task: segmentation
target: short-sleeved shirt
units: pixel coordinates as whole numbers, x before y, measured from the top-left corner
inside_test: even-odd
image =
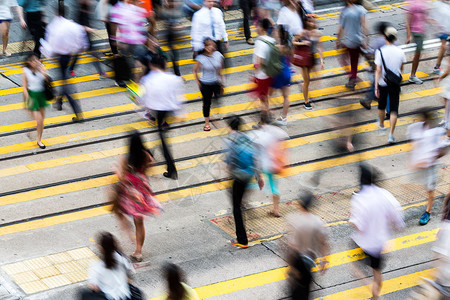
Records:
[[[412,0],[407,3],[406,9],[410,17],[410,26],[411,32],[416,33],[422,33],[422,34],[426,32],[426,26],[427,20],[426,22],[429,7],[425,0]]]
[[[16,6],[18,6],[18,4],[16,0],[0,0],[0,20],[12,20],[13,18],[10,8]]]
[[[200,81],[203,83],[214,83],[219,81],[218,73],[220,72],[224,58],[222,54],[218,51],[215,51],[211,56],[201,55],[197,55],[196,59],[201,65],[202,77],[201,75]]]
[[[256,58],[258,57],[262,59],[267,59],[270,52],[270,46],[265,42],[263,40],[267,41],[271,43],[275,44],[276,40],[273,38],[266,35],[262,36],[261,36],[256,40],[255,45],[253,56],[253,60],[254,64],[256,62]],[[256,72],[255,77],[259,79],[266,79],[270,77],[264,72],[262,68],[261,68]]]
[[[128,284],[128,274],[134,272],[134,269],[128,259],[117,253],[114,253],[114,257],[117,263],[114,269],[108,269],[103,261],[95,261],[90,265],[88,283],[99,287],[99,288],[106,296],[108,300],[128,299],[131,295]]]
[[[392,45],[385,45],[378,50],[375,54],[375,63],[377,66],[381,66],[382,71],[381,76],[379,83],[380,86],[385,86],[387,85],[384,79],[385,75],[385,69],[381,58],[380,51],[382,51],[383,57],[387,68],[396,74],[401,76],[401,68],[402,64],[406,63],[406,58],[404,53],[402,49],[396,46]]]
[[[41,7],[44,5],[43,1],[39,0],[18,0],[18,2],[19,6],[23,7],[24,11],[27,12],[36,12],[41,11]]]
[[[288,32],[292,35],[296,35],[300,34],[303,30],[303,27],[301,19],[298,13],[294,10],[289,9],[289,8],[285,6],[280,9],[277,21],[278,26],[279,25],[283,25]]]
[[[351,5],[346,7],[341,11],[340,18],[340,24],[343,29],[342,44],[348,48],[354,49],[359,47],[363,41],[362,22],[362,17],[366,17],[365,16],[368,11],[359,5]]]
[[[36,92],[40,92],[44,91],[44,81],[45,79],[41,72],[36,72],[34,73],[29,69],[25,67],[24,66],[23,71],[26,77],[27,81],[28,90]]]
[[[432,2],[432,9],[430,12],[430,17],[434,20],[436,21],[439,33],[449,34],[450,32],[450,4],[446,1],[438,1],[440,0]]]
[[[148,14],[145,9],[135,5],[129,4],[123,2],[119,2],[111,9],[110,16],[110,21],[117,24],[119,31],[119,35],[116,40],[123,43],[136,45],[145,43],[147,39],[147,33],[145,25],[147,22],[146,17],[147,19]]]
[[[409,125],[407,129],[407,137],[412,140],[415,145],[411,151],[411,161],[415,163],[422,163],[425,167],[429,167],[437,163],[437,158],[439,154],[441,145],[440,144],[440,140],[445,134],[445,130],[441,127],[429,128],[428,126],[424,126],[424,122],[416,122],[416,123]]]

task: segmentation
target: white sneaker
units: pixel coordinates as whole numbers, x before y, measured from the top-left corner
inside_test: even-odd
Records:
[[[287,126],[287,118],[284,118],[280,116],[280,117],[274,120],[274,124],[276,125],[283,126]]]
[[[384,126],[380,126],[380,123],[378,119],[377,120],[377,126],[379,130],[383,133],[386,131],[386,127]]]
[[[442,75],[443,74],[443,70],[440,68],[433,68],[433,74]]]
[[[424,82],[418,78],[416,77],[418,76],[410,76],[409,81],[410,83],[421,84]]]
[[[388,142],[389,144],[393,144],[396,143],[396,139],[394,138],[392,134],[389,134],[388,138]]]

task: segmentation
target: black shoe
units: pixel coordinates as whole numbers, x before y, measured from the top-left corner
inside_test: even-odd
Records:
[[[38,141],[37,144],[38,145],[40,149],[45,149],[46,147],[41,141],[41,143],[40,145]]]
[[[74,123],[84,123],[84,118],[80,117],[73,117],[72,120]]]
[[[306,102],[308,103],[304,103],[304,108],[308,110],[312,110],[312,107],[310,102]]]
[[[355,80],[349,80],[349,82],[345,84],[345,87],[352,90],[355,90],[355,86],[356,86]]]
[[[178,178],[177,172],[176,171],[171,174],[167,173],[169,172],[164,172],[163,175],[164,177],[172,179],[177,180]]]
[[[370,110],[371,110],[371,100],[360,100],[360,103],[365,109]]]
[[[54,103],[53,107],[57,109],[58,111],[62,111],[62,98],[60,98],[62,97],[58,98],[56,102]]]
[[[115,85],[122,88],[126,88],[127,87],[124,81],[117,81],[116,80]]]

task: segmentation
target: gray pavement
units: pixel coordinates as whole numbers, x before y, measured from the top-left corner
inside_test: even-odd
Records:
[[[144,140],[150,143],[159,165],[149,174],[152,187],[164,201],[164,215],[146,220],[147,230],[144,263],[137,265],[136,283],[151,298],[160,295],[165,287],[159,270],[165,261],[177,263],[185,270],[189,284],[195,288],[223,282],[222,288],[207,287],[215,299],[282,299],[287,297],[286,281],[269,278],[267,284],[247,286],[230,280],[241,278],[253,285],[248,276],[255,274],[260,281],[266,279],[263,272],[285,267],[283,239],[262,241],[245,250],[235,249],[229,242],[230,235],[208,221],[229,214],[231,206],[228,192],[217,183],[212,189],[204,183],[226,177],[220,157],[205,154],[222,149],[225,129],[202,133],[201,102],[192,102],[185,106],[190,120],[172,124],[168,134],[179,169],[179,181],[169,181],[161,176],[164,166],[153,125],[145,123],[130,107],[121,114],[117,107],[130,104],[126,92],[113,88],[113,80],[77,82],[72,85],[81,96],[80,102],[85,112],[104,111],[82,124],[70,124],[70,109],[66,103],[62,112],[49,107],[46,118],[56,122],[44,131],[44,139],[49,145],[45,151],[36,150],[26,133],[29,117],[23,109],[8,106],[22,102],[20,91],[12,91],[20,81],[20,72],[0,78],[0,181],[0,243],[0,266],[84,247],[88,247],[98,255],[95,245],[96,234],[104,229],[117,235],[125,254],[132,253],[133,246],[122,233],[112,215],[98,212],[94,206],[105,204],[108,185],[111,181],[109,173],[126,143],[126,137],[133,128],[141,128]],[[285,129],[295,143],[290,152],[290,162],[302,166],[290,176],[279,180],[283,202],[295,200],[300,189],[313,188],[318,195],[357,187],[357,157],[339,152],[335,148],[335,133],[326,131],[330,128],[330,117],[340,116],[340,112],[354,111],[355,121],[366,127],[357,128],[356,150],[371,163],[382,170],[386,180],[410,174],[407,164],[407,144],[387,147],[387,136],[381,136],[375,131],[376,107],[367,112],[357,103],[363,96],[363,89],[352,92],[341,92],[341,87],[346,81],[345,73],[334,70],[340,66],[337,56],[326,57],[326,79],[313,82],[310,90],[321,90],[313,99],[314,111],[306,112],[298,99],[298,85],[293,85],[290,92],[292,101],[289,124]],[[438,121],[442,116],[442,103],[430,74],[437,51],[436,47],[425,50],[419,70],[425,73],[427,81],[422,85],[405,84],[402,89],[404,98],[400,105],[401,116],[396,133],[399,142],[406,141],[405,128],[416,119],[411,113],[423,106],[439,108]],[[384,271],[385,280],[432,268],[431,243],[412,245],[388,254]],[[412,177],[407,176],[400,188],[410,197],[412,206],[404,210],[407,227],[404,232],[396,232],[394,238],[438,229],[442,197],[438,198],[433,209],[431,222],[426,227],[418,227],[417,222],[424,209],[424,196],[406,183],[414,183]],[[22,297],[26,299],[75,299],[80,289],[86,286],[85,282],[66,285],[35,293],[28,294],[0,267],[0,296]],[[355,280],[348,263],[331,268],[323,277],[316,274],[313,297],[321,297],[363,286],[363,281]],[[241,93],[223,97],[220,104],[224,117],[233,113],[244,114],[245,123],[257,122],[257,111],[248,95]],[[376,11],[368,15],[371,26],[380,20],[389,20],[399,29],[400,45],[405,39],[403,8]],[[350,250],[351,227],[345,223],[329,227],[333,253]],[[352,195],[348,191],[336,203],[318,206],[317,213],[325,219],[336,216],[336,220],[346,221],[350,212],[344,210]],[[270,203],[269,195],[252,189],[245,206],[260,208]],[[318,21],[324,36],[335,36],[338,18],[333,17]],[[227,75],[227,87],[248,83],[249,71],[240,71]],[[82,63],[76,68],[77,79],[96,73],[91,63]],[[251,54],[231,58],[232,68],[251,64]],[[397,288],[386,299],[405,299],[412,290]],[[250,49],[242,38],[231,43],[230,51]],[[188,95],[199,91],[191,79],[184,87]],[[191,58],[190,48],[180,50],[181,59]],[[182,75],[192,74],[192,65],[181,66]],[[21,61],[20,55],[0,61],[6,64]],[[442,159],[443,175],[450,164],[449,157]],[[334,50],[333,40],[323,43],[326,51]],[[320,172],[320,184],[316,188],[312,179]],[[53,80],[60,79],[55,69],[50,69]],[[265,218],[262,223],[272,227],[270,218]],[[108,71],[109,62],[106,58],[103,64]],[[361,79],[367,80],[366,73],[360,72]],[[426,39],[435,39],[431,30]],[[412,59],[412,52],[407,52],[407,61]],[[406,64],[405,73],[409,72],[411,64]],[[448,182],[448,178],[441,178],[441,182]],[[238,22],[229,25],[236,28]],[[279,110],[279,102],[274,107]]]

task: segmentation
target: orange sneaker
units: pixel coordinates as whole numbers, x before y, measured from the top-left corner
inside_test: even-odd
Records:
[[[231,239],[230,241],[232,245],[233,245],[240,248],[247,248],[249,247],[248,244],[243,244],[237,243],[239,242],[235,239]]]

